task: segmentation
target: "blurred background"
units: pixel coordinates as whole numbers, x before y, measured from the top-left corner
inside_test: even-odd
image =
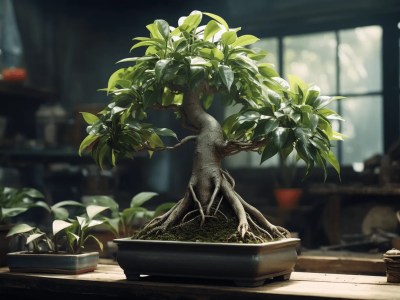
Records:
[[[260,166],[258,154],[243,153],[228,159],[223,163],[236,179],[238,192],[250,203],[256,206],[275,223],[285,226],[300,236],[305,247],[360,248],[367,251],[378,248],[400,234],[396,213],[400,208],[400,93],[399,66],[400,0],[247,0],[192,1],[172,0],[135,1],[123,0],[57,0],[0,0],[0,185],[20,187],[34,187],[46,194],[48,201],[53,203],[68,199],[79,200],[88,195],[112,195],[124,208],[134,194],[143,191],[152,191],[160,194],[156,202],[177,201],[184,192],[190,175],[192,149],[190,145],[169,153],[157,153],[152,159],[139,153],[132,161],[125,161],[115,168],[100,170],[89,156],[79,157],[77,153],[80,142],[85,136],[85,127],[79,111],[98,112],[110,100],[99,89],[106,87],[109,76],[117,69],[116,62],[129,56],[134,37],[148,35],[145,26],[160,18],[174,26],[180,16],[188,15],[192,10],[208,11],[223,16],[231,27],[242,27],[241,34],[252,34],[261,38],[256,46],[270,51],[266,61],[273,62],[281,75],[295,74],[320,86],[324,95],[343,95],[347,99],[334,104],[333,108],[343,116],[346,122],[335,124],[337,130],[348,136],[345,142],[335,144],[335,152],[342,167],[341,181],[331,169],[327,182],[323,181],[322,170],[317,169],[304,180],[304,166],[300,164],[283,166],[277,157]],[[300,200],[287,204],[278,202],[274,190],[283,186],[301,190]],[[174,129],[179,134],[184,132],[171,114],[154,116],[159,125]],[[229,110],[215,103],[211,110],[221,121]]]

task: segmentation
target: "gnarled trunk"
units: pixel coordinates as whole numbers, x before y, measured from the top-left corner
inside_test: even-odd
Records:
[[[185,92],[182,107],[182,112],[188,126],[198,132],[193,158],[192,172],[185,195],[172,209],[165,214],[150,221],[138,235],[139,238],[145,238],[152,234],[162,232],[174,226],[179,226],[186,222],[200,218],[200,227],[205,223],[207,217],[215,216],[219,211],[221,202],[231,207],[238,220],[237,232],[242,240],[247,235],[251,237],[253,241],[265,241],[253,232],[263,233],[270,240],[289,236],[289,232],[285,229],[271,224],[258,210],[246,202],[242,198],[234,189],[235,182],[228,172],[222,170],[221,163],[225,155],[225,148],[227,143],[224,139],[222,128],[218,121],[204,110],[198,95],[196,91],[189,90]]]

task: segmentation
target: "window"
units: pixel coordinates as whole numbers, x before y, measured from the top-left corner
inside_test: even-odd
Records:
[[[361,162],[375,154],[383,153],[383,98],[382,75],[382,28],[378,26],[368,26],[349,29],[308,34],[261,39],[254,47],[264,48],[271,53],[266,60],[275,64],[281,75],[285,78],[287,74],[295,74],[302,78],[308,83],[314,83],[321,88],[322,94],[346,96],[346,99],[334,103],[332,108],[338,111],[347,122],[335,124],[338,130],[349,137],[344,142],[335,144],[335,151],[341,165],[350,165]],[[228,167],[255,167],[259,165],[259,156],[251,153],[243,153],[227,161]],[[278,160],[274,159],[261,166],[277,165]]]

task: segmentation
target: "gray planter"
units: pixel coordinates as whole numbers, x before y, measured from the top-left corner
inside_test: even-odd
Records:
[[[97,266],[99,258],[99,252],[92,252],[80,254],[34,254],[23,251],[21,252],[13,252],[7,254],[7,260],[9,268],[11,272],[31,272],[48,273],[71,274],[79,274],[94,271]]]
[[[128,238],[113,240],[118,244],[117,259],[118,263],[124,271],[128,280],[138,280],[141,274],[161,276],[196,278],[218,279],[234,281],[237,286],[260,286],[268,279],[288,280],[297,259],[296,247],[301,240],[294,238],[289,238],[267,243],[259,244],[183,242],[173,241],[141,240],[135,240]]]

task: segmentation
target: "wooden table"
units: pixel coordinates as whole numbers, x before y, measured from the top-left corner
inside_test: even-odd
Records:
[[[153,278],[146,276],[137,281],[127,281],[121,268],[117,265],[108,265],[100,264],[95,272],[78,275],[56,275],[42,274],[10,273],[7,268],[0,268],[0,299],[7,299],[65,299],[97,299],[111,299],[115,298],[122,299],[202,299],[303,299],[400,299],[400,284],[387,284],[385,276],[370,276],[293,272],[290,280],[282,282],[270,282],[260,287],[250,288],[237,287],[229,282],[201,280]]]

